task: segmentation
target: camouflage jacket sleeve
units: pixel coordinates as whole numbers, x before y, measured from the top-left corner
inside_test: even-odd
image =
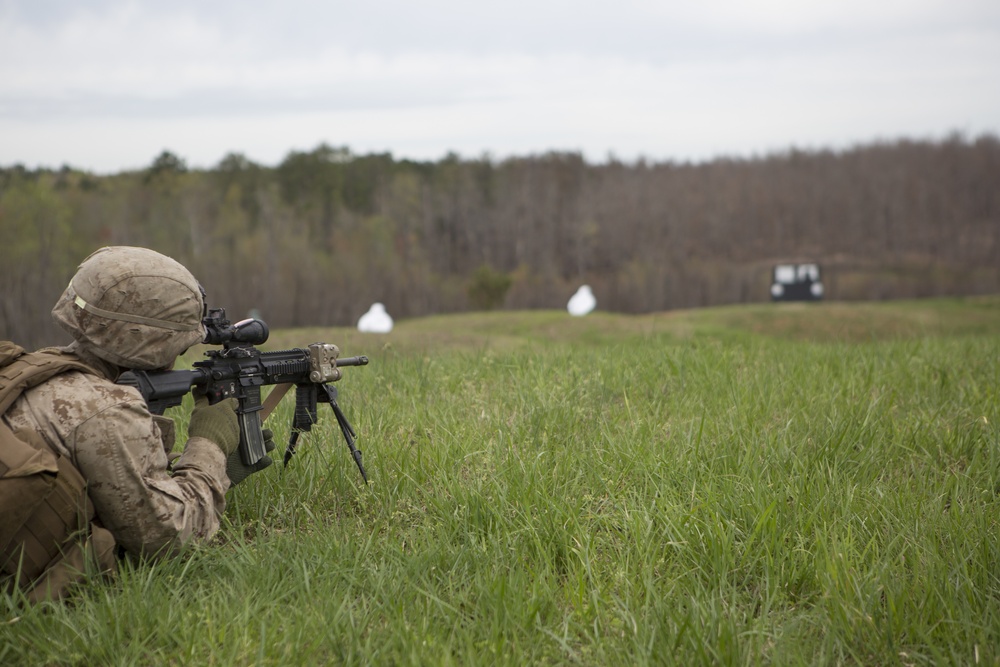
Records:
[[[172,552],[193,538],[198,541],[210,538],[219,529],[219,517],[224,510],[228,479],[225,473],[225,455],[215,444],[202,438],[191,438],[174,467],[174,475],[167,472],[167,459],[158,430],[143,402],[115,404],[78,426],[76,437],[76,465],[90,484],[90,495],[99,518],[127,551],[150,554],[166,549]]]
[[[130,553],[151,555],[175,551],[188,542],[205,540],[217,533],[229,483],[225,470],[226,457],[214,443],[202,438],[191,438],[170,474],[160,432],[138,391],[78,373],[67,373],[26,393],[15,405],[23,418],[30,417],[52,446],[69,457],[88,483],[88,492],[101,522]],[[8,418],[17,418],[13,409],[6,414]]]

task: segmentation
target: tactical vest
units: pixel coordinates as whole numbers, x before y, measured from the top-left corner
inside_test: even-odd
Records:
[[[92,524],[95,512],[87,494],[86,481],[70,461],[53,450],[38,433],[23,431],[15,432],[0,418],[0,589],[24,591],[30,602],[62,598],[72,583],[80,578],[84,571],[95,564],[101,569],[114,569],[114,540],[109,531]],[[20,346],[8,341],[0,341],[0,415],[4,414],[24,391],[66,371],[73,370],[94,374],[94,370],[72,357],[44,350],[27,354]]]

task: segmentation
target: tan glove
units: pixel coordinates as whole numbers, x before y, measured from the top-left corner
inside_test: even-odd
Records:
[[[213,405],[209,405],[208,398],[200,395],[195,402],[195,407],[192,413],[188,430],[189,437],[203,437],[215,443],[228,456],[238,448],[240,440],[239,422],[236,413],[238,402],[236,398],[225,399]]]

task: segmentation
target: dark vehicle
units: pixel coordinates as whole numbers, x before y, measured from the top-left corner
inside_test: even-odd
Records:
[[[818,265],[814,263],[802,263],[800,264],[779,264],[774,266],[772,284],[770,289],[772,301],[817,301],[823,298],[824,289],[820,277],[820,270]]]

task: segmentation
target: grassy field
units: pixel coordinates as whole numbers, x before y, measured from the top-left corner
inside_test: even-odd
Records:
[[[387,336],[334,328],[275,332],[266,349],[336,341],[345,355],[368,354],[371,366],[347,369],[338,385],[342,406],[358,432],[371,484],[365,488],[328,410],[286,470],[276,465],[233,490],[220,536],[177,561],[124,566],[116,582],[88,584],[70,604],[24,610],[0,598],[0,665],[299,665],[332,664],[435,665],[1000,664],[1000,297],[871,304],[756,305],[630,317],[600,313],[577,319],[560,312],[491,313],[404,320]],[[281,443],[289,436],[290,396],[269,420]]]

